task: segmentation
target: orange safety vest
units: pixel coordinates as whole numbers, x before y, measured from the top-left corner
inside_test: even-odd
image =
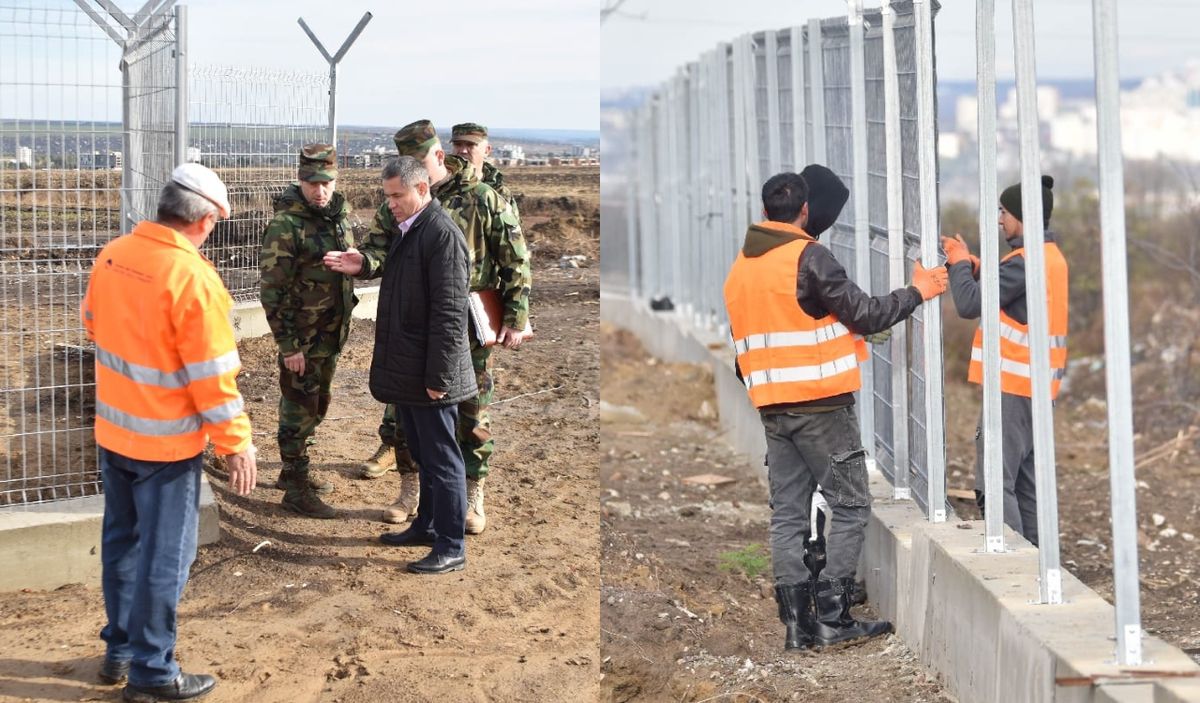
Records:
[[[775,404],[805,402],[857,391],[862,386],[858,363],[870,357],[864,339],[847,329],[832,313],[820,319],[810,317],[799,305],[796,298],[799,259],[806,246],[817,244],[799,229],[777,223],[761,223],[773,229],[798,233],[803,236],[757,257],[747,257],[740,252],[725,281],[724,297],[739,366],[752,403],[759,408]]]
[[[233,301],[212,265],[184,236],[163,225],[143,221],[130,233],[105,245],[94,263],[81,314],[87,334],[95,342],[96,404],[95,435],[98,445],[129,458],[148,461],[174,461],[198,455],[211,439],[220,455],[242,452],[251,443],[251,429],[235,379],[241,367],[229,317]]]
[[[1047,241],[1044,245],[1046,268],[1050,344],[1051,398],[1056,399],[1066,372],[1068,319],[1068,266],[1056,243]],[[1001,392],[1032,398],[1028,325],[1019,323],[1002,309],[1000,315]],[[974,337],[968,375],[968,381],[975,383],[983,383],[983,346],[982,327],[979,327]],[[1017,248],[1003,258],[1002,262],[1023,254],[1023,248]]]

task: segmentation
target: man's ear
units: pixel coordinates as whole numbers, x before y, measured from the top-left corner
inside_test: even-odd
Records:
[[[802,207],[800,214],[801,222],[801,229],[803,229],[807,226],[809,218],[809,205],[806,201]]]

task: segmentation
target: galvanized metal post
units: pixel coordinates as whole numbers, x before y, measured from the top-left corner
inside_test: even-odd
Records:
[[[791,54],[791,84],[793,104],[793,171],[800,172],[808,162],[806,139],[807,132],[806,117],[806,103],[804,73],[805,67],[804,44],[802,30],[798,25],[790,28]]]
[[[739,79],[743,86],[743,109],[745,113],[746,145],[746,157],[744,167],[748,184],[747,191],[748,196],[746,218],[747,225],[761,219],[762,204],[759,194],[765,179],[761,173],[760,162],[760,148],[758,131],[756,63],[753,36],[748,34],[742,36],[742,72]]]
[[[854,211],[854,247],[857,284],[869,294],[873,293],[871,276],[869,210],[869,182],[867,152],[866,84],[864,46],[863,5],[862,0],[847,0],[848,14],[852,132],[852,156]],[[861,387],[858,405],[861,444],[872,459],[875,455],[875,430],[874,413],[875,405],[873,364],[869,361],[860,362]]]
[[[1034,456],[1038,513],[1039,559],[1041,575],[1040,595],[1043,603],[1057,604],[1062,602],[1054,441],[1053,414],[1051,398],[1048,303],[1042,212],[1041,179],[1032,0],[1013,0],[1013,20],[1021,175],[1024,245],[1029,336]]]
[[[884,0],[882,10],[885,116],[885,148],[887,192],[887,220],[889,267],[889,285],[892,290],[905,286],[907,280],[904,224],[903,217],[903,177],[901,143],[899,85],[895,41],[895,10],[891,4],[892,0]],[[909,396],[908,373],[908,324],[903,322],[893,327],[893,335],[889,341],[890,349],[892,394],[893,456],[894,469],[893,484],[893,497],[898,500],[912,498],[909,483]]]
[[[175,165],[185,163],[188,139],[188,105],[187,38],[187,5],[179,5],[174,8],[176,29],[175,38],[175,66],[176,70],[174,132],[174,157]]]
[[[926,268],[936,267],[939,263],[936,140],[936,115],[934,109],[934,62],[932,36],[932,13],[929,0],[913,0],[917,52],[918,94],[918,133],[920,137],[919,160],[921,232],[921,259]],[[924,347],[927,468],[928,485],[927,490],[928,517],[931,522],[946,521],[944,406],[942,340],[942,315],[939,298],[924,305],[923,343]]]
[[[813,126],[813,151],[812,158],[815,163],[826,165],[828,161],[826,142],[827,137],[826,132],[824,78],[823,45],[820,20],[813,18],[808,21],[809,65],[811,88]]]
[[[765,34],[765,46],[764,50],[767,98],[768,140],[768,162],[770,174],[765,177],[761,173],[759,178],[765,182],[765,178],[781,172],[780,117],[778,62],[778,42],[776,32],[768,30]]]
[[[1118,663],[1125,666],[1136,666],[1142,663],[1137,543],[1136,494],[1133,447],[1132,405],[1124,195],[1119,103],[1117,14],[1115,0],[1093,0],[1096,101],[1097,105],[1099,174],[1105,328],[1106,371],[1113,543],[1113,564],[1117,651]]]
[[[626,172],[626,200],[627,274],[627,289],[631,300],[637,300],[639,291],[638,280],[638,184],[640,176],[639,127],[636,117],[636,110],[627,113],[629,118],[629,154]]]
[[[747,138],[744,74],[744,41],[740,37],[732,43],[731,50],[732,68],[731,72],[733,96],[732,112],[733,120],[734,157],[733,162],[735,210],[731,230],[728,234],[736,248],[738,239],[748,226],[747,216],[750,198],[748,189],[747,152]]]
[[[337,132],[336,99],[337,66],[373,16],[371,12],[366,12],[336,53],[332,57],[302,18],[298,18],[298,23],[329,64],[330,74],[329,123],[329,143],[336,147]]]
[[[1000,372],[999,316],[999,227],[997,206],[996,95],[994,0],[976,0],[978,133],[979,165],[979,231],[981,266],[981,320],[983,340],[983,394],[982,429],[985,506],[985,551],[995,553],[1005,551],[1003,510],[1004,506]]]

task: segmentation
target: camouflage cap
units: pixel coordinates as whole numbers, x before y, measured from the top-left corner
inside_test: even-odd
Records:
[[[438,141],[437,133],[431,121],[427,120],[418,120],[403,127],[394,134],[394,139],[399,155],[403,156],[407,155],[419,159],[424,158],[428,152]]]
[[[325,182],[337,179],[336,148],[327,144],[314,143],[303,146],[299,156],[298,177],[300,181],[315,182]]]
[[[476,144],[480,143],[488,138],[488,132],[486,127],[480,124],[468,122],[454,125],[452,129],[452,136],[451,141],[464,141]]]

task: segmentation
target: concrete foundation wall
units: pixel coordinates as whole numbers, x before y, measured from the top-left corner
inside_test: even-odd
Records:
[[[874,501],[859,574],[866,579],[872,604],[893,623],[903,640],[963,703],[1177,703],[1200,700],[1200,667],[1181,651],[1151,636],[1143,639],[1145,665],[1130,671],[1115,665],[1113,631],[1115,616],[1112,606],[1068,572],[1063,572],[1064,605],[1039,605],[1037,549],[1006,527],[1007,554],[982,554],[984,539],[982,521],[964,522],[955,518],[940,524],[929,523],[914,502],[892,500],[890,484],[876,471],[870,477]],[[722,427],[730,444],[754,466],[762,466],[765,442],[757,413],[733,372],[733,357],[728,340],[714,338],[711,332],[693,329],[683,314],[651,311],[644,303],[604,292],[601,299],[602,319],[636,333],[649,352],[667,361],[697,363],[712,368]]]

